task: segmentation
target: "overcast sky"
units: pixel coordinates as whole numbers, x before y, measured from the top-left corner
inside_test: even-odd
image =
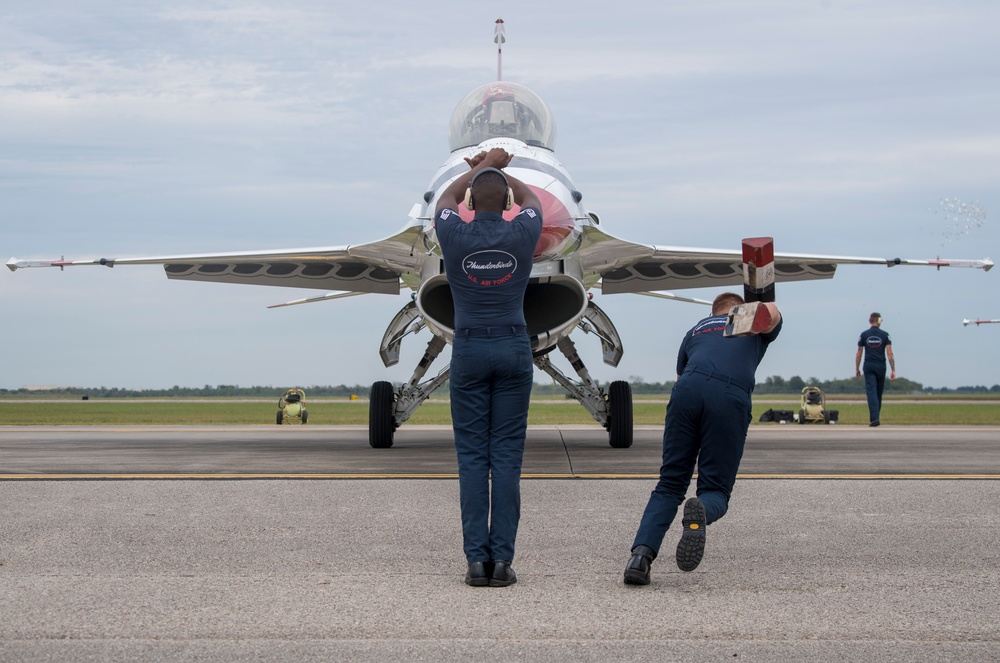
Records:
[[[12,0],[0,6],[0,255],[7,257],[79,259],[353,244],[380,239],[398,231],[447,154],[447,123],[453,108],[471,89],[496,78],[494,19],[506,20],[503,78],[528,86],[550,104],[558,130],[557,153],[608,233],[642,243],[737,249],[742,237],[772,235],[778,251],[886,257],[1000,258],[1000,3],[993,1],[849,0],[594,2],[380,2],[367,7],[347,2],[101,2]],[[410,297],[374,295],[273,310],[265,307],[321,291],[168,281],[156,266],[0,272],[0,388],[42,385],[148,388],[226,384],[285,386],[407,380],[430,335],[425,331],[404,343],[401,365],[385,370],[377,354],[387,323]],[[844,266],[832,281],[780,285],[776,294],[787,323],[757,374],[827,379],[852,377],[857,339],[873,309],[883,313],[901,376],[935,387],[1000,383],[1000,325],[963,328],[963,317],[1000,318],[1000,271]],[[597,338],[573,335],[597,379],[672,380],[680,336],[707,311],[696,305],[597,292],[594,299],[612,316],[626,347],[618,370],[601,364]],[[711,299],[718,289],[684,292]]]

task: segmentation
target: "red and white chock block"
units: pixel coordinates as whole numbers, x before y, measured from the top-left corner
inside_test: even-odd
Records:
[[[742,241],[742,249],[744,284],[744,298],[746,302],[775,302],[774,276],[774,260],[773,237],[760,237],[758,238],[747,238]]]

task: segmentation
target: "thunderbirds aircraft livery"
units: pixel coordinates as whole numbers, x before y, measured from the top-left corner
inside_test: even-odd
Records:
[[[151,257],[74,260],[9,260],[8,268],[146,265],[162,265],[169,279],[317,289],[331,292],[278,305],[285,306],[366,294],[398,295],[403,288],[411,290],[414,297],[391,318],[380,344],[380,358],[387,367],[398,363],[402,339],[427,327],[432,336],[409,381],[398,388],[383,380],[372,385],[368,436],[372,448],[392,447],[394,431],[448,378],[447,366],[425,381],[426,372],[453,336],[453,302],[432,220],[439,196],[454,179],[470,171],[465,159],[498,146],[514,156],[507,169],[535,192],[542,204],[543,227],[523,307],[537,366],[560,384],[608,430],[611,447],[629,447],[632,442],[632,401],[629,383],[615,380],[605,391],[591,376],[574,348],[580,332],[594,335],[602,346],[604,363],[617,367],[623,353],[623,344],[611,319],[591,299],[589,291],[597,288],[604,294],[634,293],[696,302],[665,291],[738,285],[744,282],[744,266],[738,238],[734,238],[731,250],[670,246],[629,241],[606,232],[597,214],[589,210],[571,176],[556,155],[556,127],[551,110],[536,93],[520,84],[502,80],[499,65],[497,80],[483,84],[463,96],[449,120],[449,154],[411,210],[407,224],[394,235],[366,244]],[[917,260],[782,253],[775,252],[773,264],[775,282],[831,279],[839,265],[913,265],[991,269],[992,260]],[[554,348],[568,361],[575,376],[571,378],[550,359]],[[504,39],[503,21],[497,21],[498,56]],[[520,211],[516,205],[505,214],[509,220]],[[473,213],[465,208],[459,212],[469,222]]]

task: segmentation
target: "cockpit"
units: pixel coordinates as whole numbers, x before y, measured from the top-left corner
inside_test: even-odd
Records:
[[[474,146],[493,138],[511,138],[519,140],[529,145],[554,150],[556,134],[554,121],[548,106],[534,93],[524,86],[504,81],[497,81],[477,88],[468,94],[457,106],[452,115],[449,126],[449,145],[452,152],[467,147]]]

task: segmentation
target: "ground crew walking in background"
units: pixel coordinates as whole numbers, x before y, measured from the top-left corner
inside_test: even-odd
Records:
[[[862,378],[861,360],[864,353],[864,365],[863,370],[867,400],[870,416],[870,427],[880,426],[880,413],[885,380],[886,360],[891,368],[890,380],[895,380],[896,376],[894,357],[889,334],[880,328],[883,320],[879,312],[873,312],[869,317],[870,328],[861,333],[855,358],[856,370],[856,378]]]

